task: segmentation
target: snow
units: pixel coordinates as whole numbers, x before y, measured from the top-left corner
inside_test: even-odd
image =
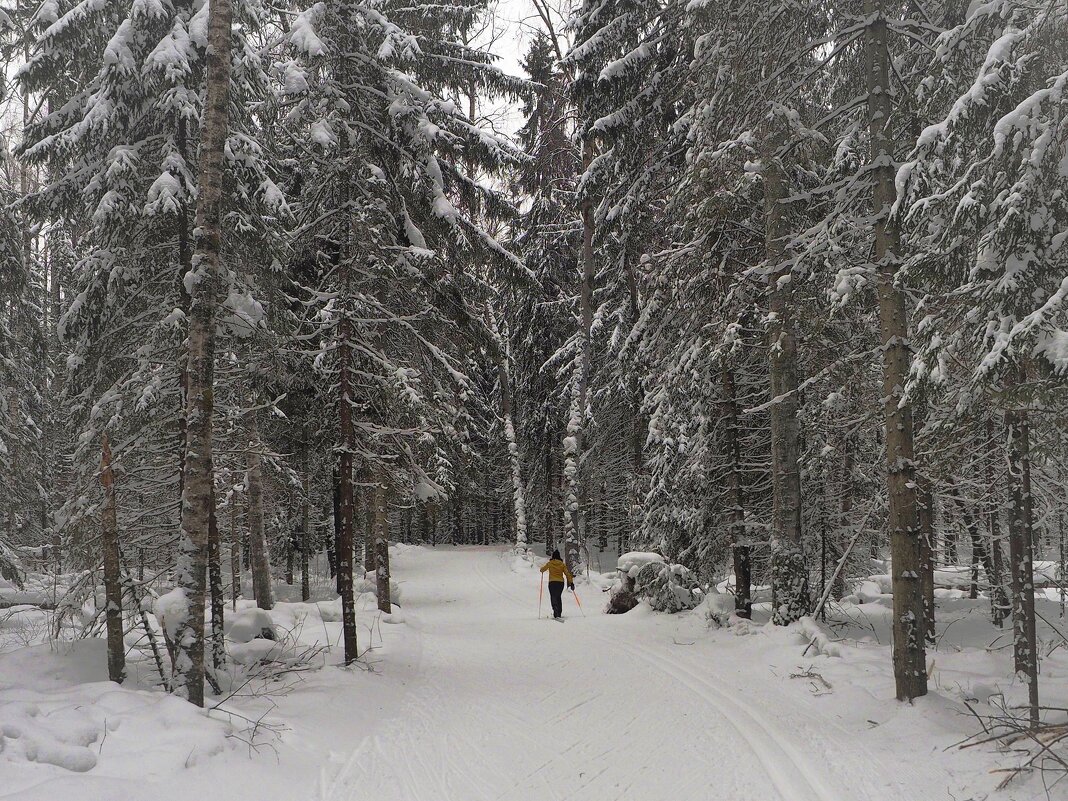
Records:
[[[395,579],[404,586],[405,608],[380,616],[370,592],[357,597],[360,666],[341,666],[339,602],[282,602],[268,612],[243,599],[227,615],[232,664],[221,679],[236,692],[210,713],[153,689],[153,668],[142,645],[130,651],[130,679],[121,687],[106,681],[104,642],[96,639],[20,648],[5,637],[16,628],[0,624],[0,796],[27,801],[62,798],[230,799],[356,801],[581,799],[586,801],[725,798],[734,801],[809,801],[995,798],[990,770],[1012,757],[985,748],[953,749],[978,726],[965,707],[1021,698],[1004,632],[992,628],[986,616],[987,600],[939,599],[939,647],[930,653],[932,693],[911,706],[895,701],[888,640],[892,610],[887,602],[832,604],[826,622],[809,619],[787,629],[766,625],[769,604],[757,601],[752,622],[737,619],[730,594],[710,592],[696,610],[672,615],[654,613],[645,603],[624,615],[601,615],[603,576],[579,585],[578,598],[564,597],[567,626],[548,626],[537,618],[541,555],[512,548],[391,547]],[[1068,705],[1068,658],[1061,648],[1042,662],[1048,704]],[[1028,778],[998,797],[1017,800],[1045,798],[1040,781]],[[166,617],[185,602],[172,592],[154,605]],[[625,554],[625,569],[661,560],[656,554]],[[269,624],[279,640],[258,639],[254,633]],[[25,607],[17,613],[37,620],[44,612]]]
[[[621,573],[633,577],[641,567],[650,563],[665,562],[664,557],[657,553],[651,552],[628,552],[619,557],[617,564],[617,568]]]
[[[272,618],[267,611],[257,608],[248,608],[224,618],[224,630],[229,639],[237,643],[246,644],[257,638],[264,638],[268,640],[276,640],[277,636]]]

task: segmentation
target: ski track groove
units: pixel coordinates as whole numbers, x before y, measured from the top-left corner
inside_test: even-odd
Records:
[[[899,783],[888,779],[883,765],[877,761],[878,780],[857,782],[848,795],[840,791],[831,775],[818,769],[799,746],[777,731],[775,723],[705,677],[683,656],[659,651],[630,635],[586,623],[579,627],[609,649],[611,661],[637,661],[662,674],[669,683],[686,689],[738,736],[730,740],[740,755],[751,754],[755,773],[728,768],[722,776],[700,763],[691,771],[664,772],[660,755],[693,749],[698,758],[706,743],[681,741],[669,752],[683,719],[597,706],[605,694],[599,691],[563,709],[553,703],[555,693],[536,693],[537,673],[521,664],[518,685],[535,691],[525,696],[541,707],[557,707],[549,717],[536,719],[523,715],[498,694],[487,706],[460,707],[464,725],[452,727],[442,715],[440,699],[447,696],[448,682],[430,670],[422,670],[430,683],[412,691],[403,701],[403,712],[384,731],[365,737],[331,778],[321,773],[322,801],[361,801],[365,798],[411,801],[554,801],[576,798],[597,786],[599,799],[626,799],[653,783],[660,798],[702,798],[719,783],[722,792],[767,798],[753,792],[764,782],[752,783],[762,772],[767,778],[767,789],[785,801],[838,801],[854,797],[885,797],[885,791]],[[475,553],[467,566],[485,587],[517,609],[528,609],[533,598],[522,597],[487,570],[488,553]],[[654,727],[662,744],[641,759],[600,762],[613,752],[626,752],[635,737],[635,727]],[[576,712],[599,732],[595,739],[569,728],[555,750],[544,737],[528,733],[574,720]],[[522,741],[521,751],[529,758],[517,763],[501,753],[497,740]],[[486,681],[492,681],[496,670],[512,670],[492,648],[485,655]],[[439,637],[454,637],[460,623],[444,616],[437,624]],[[453,668],[447,649],[428,647],[426,652]],[[484,592],[466,600],[482,609],[495,603]],[[510,625],[507,610],[503,619],[499,611],[483,634],[493,633],[492,625]],[[591,666],[594,680],[607,669],[600,663]],[[562,671],[569,671],[574,660],[563,654]],[[872,789],[882,783],[882,794],[854,793]],[[471,646],[485,650],[485,641],[471,638]],[[569,776],[566,786],[558,782],[560,776]],[[857,735],[834,725],[852,739]],[[715,739],[714,727],[703,735]]]
[[[784,801],[799,801],[803,798],[815,801],[837,801],[844,796],[831,790],[790,744],[776,734],[772,728],[753,712],[743,707],[710,682],[694,673],[675,660],[670,660],[633,640],[627,640],[625,646],[616,639],[592,630],[591,634],[600,641],[621,651],[625,655],[635,651],[647,664],[664,672],[686,686],[719,713],[744,739]],[[521,600],[490,579],[476,560],[475,572],[499,594],[521,605]],[[790,765],[809,791],[799,796],[798,780],[778,764],[783,760]],[[761,735],[774,745],[770,748],[761,741]]]

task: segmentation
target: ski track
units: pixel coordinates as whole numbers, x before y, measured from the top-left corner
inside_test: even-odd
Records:
[[[695,801],[712,796],[737,801],[829,801],[873,797],[872,790],[894,787],[878,764],[876,781],[859,779],[844,793],[806,752],[813,744],[794,741],[780,726],[715,684],[714,665],[690,666],[679,654],[657,650],[638,639],[649,632],[607,620],[590,598],[585,620],[577,606],[564,604],[569,620],[562,629],[534,619],[536,599],[520,596],[523,585],[511,571],[499,549],[441,549],[417,555],[405,591],[416,623],[419,657],[408,665],[407,690],[391,718],[363,740],[334,773],[321,779],[321,801],[541,801],[633,799]]]
[[[810,765],[808,760],[774,732],[773,726],[736,702],[706,679],[692,672],[678,661],[650,649],[634,639],[627,640],[623,646],[618,638],[612,638],[590,627],[588,633],[601,642],[618,649],[623,659],[629,654],[634,654],[651,666],[667,674],[694,692],[720,715],[742,736],[757,758],[761,768],[769,776],[784,801],[800,801],[805,798],[814,801],[835,801],[844,796],[832,790]],[[475,572],[500,594],[516,602],[520,600],[487,576],[481,566],[476,563]]]

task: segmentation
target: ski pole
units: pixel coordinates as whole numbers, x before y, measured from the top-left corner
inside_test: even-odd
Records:
[[[541,581],[539,587],[539,601],[538,614],[539,620],[541,617],[542,603],[544,584],[544,572],[541,576]]]
[[[585,614],[577,595],[577,591],[572,587],[572,593],[575,600],[584,618]]]

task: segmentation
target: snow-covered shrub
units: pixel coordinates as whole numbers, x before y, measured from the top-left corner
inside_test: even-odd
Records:
[[[653,610],[671,613],[692,609],[702,602],[704,594],[699,585],[695,574],[683,565],[660,562],[649,562],[638,570],[634,580],[634,592],[637,597],[648,601]]]
[[[696,609],[700,612],[702,616],[709,626],[725,627],[730,624],[735,613],[735,595],[720,592],[713,589],[703,599]]]

